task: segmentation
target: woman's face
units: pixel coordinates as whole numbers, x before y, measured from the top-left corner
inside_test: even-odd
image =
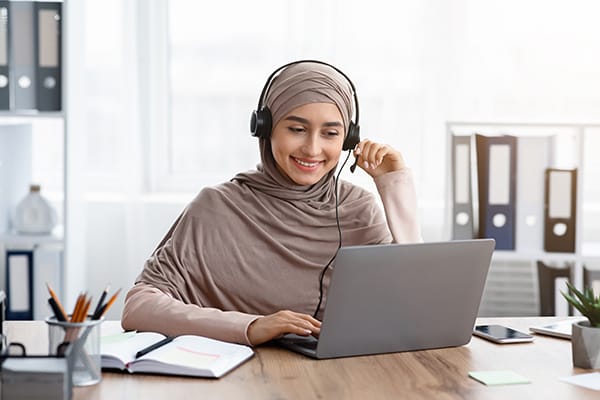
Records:
[[[279,170],[298,185],[311,185],[316,183],[331,170],[335,167],[339,159],[342,149],[345,133],[342,117],[336,105],[328,103],[311,103],[293,109],[280,120],[273,129],[271,137],[272,152]]]

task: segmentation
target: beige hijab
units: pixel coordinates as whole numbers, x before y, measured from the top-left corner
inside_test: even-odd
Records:
[[[338,235],[336,219],[334,169],[314,185],[306,186],[297,185],[276,168],[269,139],[260,139],[261,163],[256,170],[238,174],[230,181],[215,187],[203,189],[178,219],[147,263],[138,280],[152,284],[187,303],[257,314],[268,314],[284,308],[312,314],[318,301],[319,273],[338,248]],[[266,102],[273,114],[273,127],[282,117],[295,108],[307,103],[326,102],[338,105],[347,127],[353,111],[351,89],[344,77],[329,67],[318,64],[301,63],[287,68],[272,83]],[[372,194],[347,182],[339,182],[339,216],[343,245],[361,245],[391,242],[391,237],[383,215]],[[328,287],[329,273],[323,284]]]

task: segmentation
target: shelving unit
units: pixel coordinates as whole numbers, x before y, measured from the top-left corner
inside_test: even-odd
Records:
[[[532,288],[531,295],[537,299],[537,276],[535,270],[535,261],[540,260],[550,264],[560,265],[568,262],[574,264],[574,282],[581,288],[583,279],[583,266],[589,263],[600,263],[600,237],[594,237],[589,232],[593,224],[588,214],[600,214],[600,197],[596,199],[586,199],[586,185],[591,184],[590,176],[600,180],[600,164],[594,164],[594,160],[586,159],[586,142],[600,131],[600,124],[539,123],[497,122],[473,122],[451,121],[446,123],[447,135],[447,153],[448,157],[446,179],[446,206],[445,233],[448,238],[452,237],[453,210],[452,173],[452,135],[471,135],[476,133],[488,136],[507,135],[518,136],[550,136],[556,139],[549,167],[564,168],[578,168],[578,177],[576,215],[576,244],[574,253],[563,253],[547,252],[542,248],[538,249],[498,250],[494,252],[488,285],[494,291],[493,287],[497,282],[499,287],[510,290],[510,285],[503,281],[512,279],[510,275],[517,275],[511,284],[519,288],[526,284]],[[509,265],[527,265],[531,266],[530,274],[515,274],[516,269],[510,270]],[[525,171],[519,171],[517,166],[517,178]],[[506,296],[510,297],[511,293],[507,291]],[[543,181],[540,186],[543,191]],[[544,204],[540,204],[543,210]]]
[[[65,63],[66,31],[64,22],[66,18],[66,1],[58,0],[54,3],[62,3],[60,15],[55,14],[56,10],[51,3],[32,2],[31,11],[38,14],[40,26],[32,28],[33,50],[22,50],[28,46],[20,46],[21,52],[31,51],[37,56],[25,58],[33,61],[36,79],[40,79],[38,74],[57,74],[62,98],[60,111],[41,111],[34,109],[15,109],[15,104],[13,80],[16,75],[16,54],[13,42],[8,42],[7,50],[9,65],[10,110],[0,110],[0,146],[5,146],[4,153],[0,147],[0,163],[3,157],[8,164],[0,165],[0,246],[0,288],[6,289],[5,251],[12,250],[55,252],[61,275],[60,289],[57,293],[62,301],[65,297],[66,279],[66,267],[67,173],[67,146],[66,67]],[[35,129],[41,130],[36,134],[54,134],[62,139],[62,145],[60,158],[62,174],[55,179],[62,181],[50,200],[58,207],[58,226],[49,235],[25,235],[15,232],[10,217],[17,203],[28,193],[30,184],[43,182],[32,182],[32,163],[34,159],[33,138]],[[36,91],[36,108],[55,108],[47,105],[58,99],[47,92],[40,96]],[[3,11],[9,25],[10,34],[14,33],[10,24],[17,23],[13,18],[17,15],[9,2],[9,7]],[[34,298],[34,303],[29,305],[35,313],[37,302]],[[47,188],[42,184],[42,195],[46,194]],[[54,32],[61,41],[54,40]],[[36,23],[36,19],[32,18],[30,23]],[[28,137],[22,141],[21,135]],[[28,65],[26,72],[31,73]],[[18,153],[11,156],[10,152]],[[61,30],[54,31],[56,27]]]

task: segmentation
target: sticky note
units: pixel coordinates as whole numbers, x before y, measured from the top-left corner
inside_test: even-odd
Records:
[[[600,391],[600,372],[594,372],[592,373],[588,373],[571,376],[561,378],[560,380],[566,382],[594,390]]]
[[[497,371],[473,371],[469,372],[469,376],[474,379],[486,385],[491,386],[499,385],[520,384],[530,383],[529,379],[515,372],[508,370],[499,370]]]

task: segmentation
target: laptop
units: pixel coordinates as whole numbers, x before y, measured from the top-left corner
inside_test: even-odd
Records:
[[[466,344],[470,340],[477,315],[495,243],[494,239],[476,239],[445,242],[341,247],[337,255],[327,296],[319,339],[294,335],[287,335],[277,341],[281,346],[313,358],[322,359],[459,346]]]

